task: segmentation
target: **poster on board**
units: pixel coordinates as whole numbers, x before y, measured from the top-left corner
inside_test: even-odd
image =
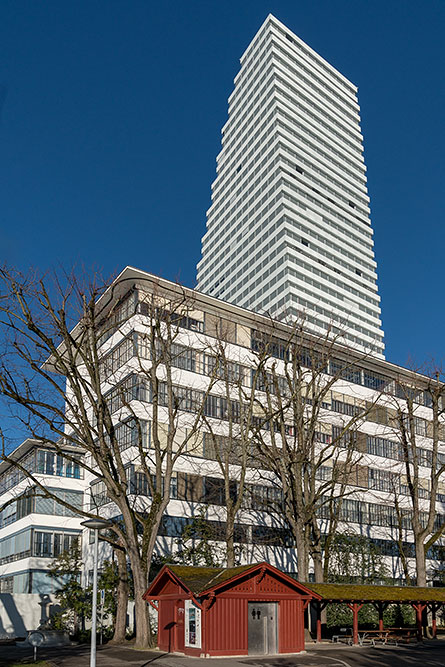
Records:
[[[194,604],[192,600],[185,600],[185,646],[190,647],[201,648],[201,610]]]

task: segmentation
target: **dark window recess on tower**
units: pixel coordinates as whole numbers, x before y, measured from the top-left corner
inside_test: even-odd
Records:
[[[355,206],[354,202],[350,201],[349,202],[349,206],[352,206],[350,207],[355,208]]]
[[[288,34],[286,34],[286,39],[292,43],[294,43],[294,39]]]
[[[307,240],[303,238],[302,237],[301,242],[302,244],[308,247],[309,247],[309,244]]]
[[[304,171],[300,166],[296,165],[295,166],[296,171],[302,174],[304,174]]]
[[[238,174],[240,172],[242,167],[241,166],[240,164],[237,168],[236,172],[237,171]]]
[[[356,274],[360,276],[362,276],[362,274],[361,270],[357,269],[355,269]]]

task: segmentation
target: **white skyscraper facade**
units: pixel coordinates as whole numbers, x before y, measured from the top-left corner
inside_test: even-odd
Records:
[[[269,15],[242,57],[240,71],[235,79],[235,88],[229,99],[228,119],[222,130],[222,149],[217,158],[217,176],[212,187],[212,204],[207,214],[207,230],[202,240],[202,257],[197,270],[198,289],[221,299],[260,313],[267,313],[276,318],[304,319],[306,328],[322,335],[329,331],[342,334],[344,343],[383,358],[384,349],[366,174],[356,87],[273,16]]]

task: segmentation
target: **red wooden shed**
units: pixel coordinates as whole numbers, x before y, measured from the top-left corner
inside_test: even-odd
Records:
[[[158,611],[158,646],[160,650],[204,657],[230,655],[293,653],[304,650],[304,611],[311,600],[321,600],[320,596],[266,562],[258,564],[227,568],[186,567],[173,565],[163,567],[143,597]]]

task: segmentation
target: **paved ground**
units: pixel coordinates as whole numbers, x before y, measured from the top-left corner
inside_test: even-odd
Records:
[[[371,667],[407,667],[415,665],[426,667],[445,667],[445,640],[433,642],[426,642],[420,646],[379,647],[340,647],[330,644],[308,645],[306,654],[288,656],[225,658],[216,659],[213,663],[215,667]],[[179,655],[161,653],[157,651],[137,651],[129,647],[117,647],[105,646],[98,648],[97,667],[183,667],[209,667],[210,661],[196,658],[189,658]],[[53,667],[89,667],[89,646],[78,646],[54,649],[40,650],[38,657],[47,659]],[[32,652],[28,649],[0,646],[0,667],[6,667],[14,662],[26,661],[32,663]]]

